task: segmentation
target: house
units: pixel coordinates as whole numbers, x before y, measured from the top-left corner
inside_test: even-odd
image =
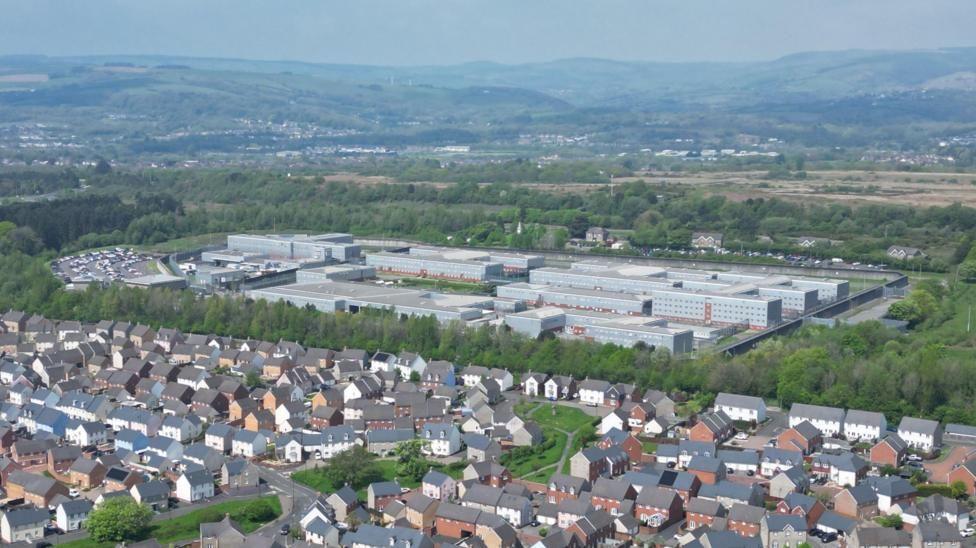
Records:
[[[897,476],[886,476],[882,477],[871,477],[866,479],[865,483],[871,487],[877,495],[878,507],[879,512],[884,513],[888,513],[896,506],[901,505],[910,506],[914,501],[917,495],[916,489],[906,480]]]
[[[106,470],[104,480],[105,492],[125,491],[128,492],[132,486],[143,482],[142,476],[135,472],[127,469],[119,465],[113,465]]]
[[[477,524],[481,511],[476,508],[441,501],[436,510],[434,523],[438,534],[451,538],[461,538],[474,535],[477,530]]]
[[[105,477],[106,469],[102,464],[94,460],[82,457],[75,460],[68,470],[68,479],[71,484],[87,490],[101,485]]]
[[[693,248],[706,249],[712,249],[717,250],[722,248],[723,238],[723,234],[715,232],[694,232],[692,236],[691,244]]]
[[[756,424],[766,421],[766,406],[763,398],[721,392],[716,397],[714,405],[715,411],[723,411],[732,421],[749,422]]]
[[[87,519],[89,514],[93,507],[93,503],[86,499],[78,499],[63,502],[56,507],[56,517],[55,521],[60,531],[67,532],[78,530]]]
[[[161,480],[154,480],[134,485],[129,491],[133,499],[138,503],[147,506],[155,512],[163,511],[169,509],[169,499],[171,491],[170,485],[166,482]]]
[[[782,471],[795,466],[802,466],[803,462],[803,455],[801,451],[797,450],[789,450],[776,447],[763,447],[760,463],[760,475],[770,478]]]
[[[214,449],[222,453],[226,453],[232,449],[232,443],[236,433],[236,429],[225,423],[216,423],[209,426],[206,431],[204,439],[205,445]]]
[[[687,466],[687,471],[695,475],[700,480],[703,485],[713,485],[725,479],[726,475],[726,468],[723,462],[717,458],[701,456],[695,456],[689,462]]]
[[[429,444],[428,449],[432,455],[444,457],[452,455],[461,450],[461,435],[459,430],[453,424],[441,423],[427,423],[419,433],[421,439],[425,440]]]
[[[589,480],[559,473],[551,475],[549,482],[546,495],[548,503],[557,505],[566,499],[578,499],[583,492],[591,490]]]
[[[591,489],[589,502],[594,508],[606,511],[612,515],[618,515],[622,513],[627,513],[622,511],[624,504],[628,501],[633,501],[637,496],[637,491],[632,484],[621,479],[610,479],[605,477],[601,477],[596,480]]]
[[[818,454],[813,456],[810,462],[812,475],[826,478],[841,485],[856,485],[860,479],[864,478],[869,468],[868,463],[859,456],[851,453],[843,453],[839,454]]]
[[[908,532],[903,530],[899,530],[868,524],[870,525],[858,525],[855,529],[853,533],[848,536],[847,541],[847,546],[854,548],[912,548],[912,535]]]
[[[81,448],[74,446],[60,446],[49,449],[47,461],[47,472],[53,475],[61,475],[66,473],[70,467],[82,454]]]
[[[106,442],[107,438],[107,432],[103,422],[90,422],[70,421],[66,424],[65,431],[65,439],[70,443],[83,447],[98,445]]]
[[[455,367],[453,363],[442,360],[432,360],[425,368],[421,376],[421,384],[423,388],[432,390],[439,387],[444,386],[452,387],[456,385]]]
[[[885,417],[882,413],[863,411],[851,409],[847,411],[844,424],[844,435],[851,441],[873,442],[881,438],[885,433],[887,429],[887,422]]]
[[[50,521],[50,514],[46,509],[34,508],[22,508],[24,509],[6,511],[0,518],[0,539],[7,543],[42,541],[44,535],[44,528]]]
[[[23,498],[25,502],[43,508],[47,508],[55,497],[61,496],[68,497],[68,489],[53,479],[48,477],[19,470],[13,470],[8,474],[5,486],[7,498],[12,499]]]
[[[640,441],[632,435],[624,431],[617,429],[612,429],[604,435],[595,445],[602,449],[608,449],[612,447],[618,447],[624,451],[628,456],[632,464],[640,464],[643,454],[643,447]]]
[[[833,498],[834,510],[839,514],[860,520],[870,519],[878,514],[878,499],[877,494],[868,484],[862,484],[851,487],[849,487],[835,494]]]
[[[305,534],[305,540],[308,544],[322,546],[340,546],[340,533],[338,529],[329,523],[320,518],[316,517],[303,527]]]
[[[946,522],[938,521],[927,521],[918,524],[912,531],[912,548],[961,548],[964,539],[962,537],[958,528]]]
[[[530,372],[523,376],[522,380],[523,394],[530,397],[537,397],[544,393],[545,389],[544,383],[549,379],[548,375],[541,373],[534,373]]]
[[[789,421],[789,427],[794,427],[798,424],[804,421],[808,421],[822,433],[824,437],[836,437],[842,435],[846,414],[843,409],[813,405],[796,403],[790,408]]]
[[[808,421],[805,420],[785,430],[777,436],[777,447],[784,449],[794,449],[799,451],[806,455],[810,454],[821,448],[823,444],[823,438],[821,432]]]
[[[870,448],[869,455],[870,462],[877,465],[897,467],[901,465],[907,455],[908,447],[907,443],[896,434],[893,433],[886,436]]]
[[[369,485],[367,489],[367,506],[370,510],[381,511],[389,504],[402,495],[400,484],[395,481],[384,481],[382,482],[374,482]]]
[[[241,456],[249,458],[262,455],[267,452],[268,438],[262,433],[249,430],[240,430],[236,432],[232,441],[231,452],[232,455]]]
[[[762,519],[760,526],[760,539],[764,546],[773,547],[798,546],[807,542],[807,522],[802,516],[775,513],[769,513]]]
[[[233,522],[227,513],[222,520],[214,523],[200,523],[199,546],[203,548],[245,547],[247,538],[237,523]]]
[[[764,499],[764,491],[758,484],[741,484],[723,480],[713,484],[702,484],[698,492],[698,497],[705,499],[715,500],[729,508],[738,503],[761,506]]]
[[[181,442],[186,442],[198,436],[202,430],[202,422],[194,414],[187,417],[168,416],[163,419],[159,432],[159,436],[169,438]]]
[[[951,484],[959,481],[966,485],[966,492],[971,496],[976,496],[976,458],[973,458],[961,464],[956,466],[947,474],[946,483]]]
[[[474,433],[466,433],[462,435],[462,441],[466,449],[466,460],[474,462],[493,461],[497,461],[501,456],[502,451],[499,442],[482,434]]]
[[[331,427],[322,430],[322,443],[320,452],[323,459],[328,459],[341,452],[347,450],[360,443],[360,441],[353,428],[347,425]]]
[[[700,416],[698,421],[689,431],[689,439],[693,441],[702,442],[721,443],[728,439],[733,434],[733,420],[723,411],[719,411]]]
[[[494,462],[479,462],[469,464],[462,472],[462,479],[464,482],[472,480],[478,483],[495,487],[500,488],[511,482],[512,478],[510,471],[505,467]]]
[[[656,455],[657,462],[666,464],[675,463],[675,465],[682,467],[686,467],[691,459],[696,456],[713,457],[717,455],[716,444],[712,442],[707,442],[688,440],[680,440],[677,446],[668,444],[659,446]]]
[[[758,537],[761,530],[761,525],[766,513],[765,508],[744,504],[738,503],[732,505],[729,509],[727,525],[729,531],[731,531],[743,537]]]
[[[657,487],[648,487],[641,490],[636,499],[634,508],[635,516],[642,524],[650,528],[654,532],[664,529],[684,518],[685,514],[682,500],[673,490]]]
[[[457,494],[457,485],[455,480],[442,472],[431,469],[422,479],[420,489],[423,495],[432,499],[446,501],[454,499]]]
[[[942,429],[940,423],[932,420],[909,417],[903,417],[897,429],[898,436],[907,443],[910,448],[926,453],[931,453],[942,446]]]
[[[919,521],[945,521],[956,526],[959,531],[969,527],[970,521],[969,509],[964,503],[936,494],[920,500],[916,501],[915,505]]]
[[[599,433],[604,434],[612,430],[622,431],[625,429],[629,429],[628,422],[629,417],[628,413],[621,409],[616,409],[611,412],[601,419]]]
[[[690,531],[694,530],[700,527],[711,527],[715,524],[716,520],[726,519],[729,511],[722,505],[716,501],[701,499],[696,497],[691,499],[686,506],[685,510],[686,514],[686,529]]]
[[[185,472],[176,480],[175,495],[178,499],[187,502],[195,502],[202,499],[209,498],[214,496],[214,488],[213,475],[204,469],[197,469],[189,472]]]
[[[275,416],[269,409],[259,409],[246,416],[244,420],[244,429],[252,432],[267,431],[274,430],[275,426]]]
[[[778,473],[770,480],[769,489],[769,494],[771,498],[781,499],[785,498],[792,493],[804,493],[810,484],[809,478],[804,471],[801,466],[794,466],[782,471]]]
[[[221,485],[231,489],[238,489],[258,486],[259,482],[259,472],[258,467],[246,460],[240,458],[227,461],[221,466]]]
[[[587,242],[600,243],[606,243],[609,237],[609,230],[602,227],[589,227],[585,234],[585,239]]]
[[[124,450],[140,454],[146,451],[149,446],[149,438],[142,433],[134,430],[126,429],[122,429],[116,435],[114,445],[116,450]]]
[[[529,447],[538,445],[543,442],[543,430],[534,422],[525,422],[522,427],[515,430],[512,434],[512,441],[515,446],[520,447]]]
[[[553,401],[561,399],[567,400],[577,397],[577,386],[575,381],[572,377],[555,375],[545,381],[544,388],[545,398]]]
[[[579,545],[587,548],[600,546],[606,541],[612,537],[614,533],[614,520],[612,516],[604,511],[596,510],[592,510],[565,529],[567,533],[572,534],[576,539]]]
[[[344,534],[342,538],[342,545],[357,548],[434,548],[433,542],[420,531],[405,527],[382,527],[374,525],[362,525],[355,531]]]
[[[908,260],[925,257],[925,254],[919,249],[914,247],[891,245],[886,252],[889,257],[899,260]]]
[[[811,528],[817,523],[821,516],[827,510],[822,502],[814,497],[799,493],[790,493],[776,504],[776,512],[783,514],[789,514],[805,518],[807,528]]]

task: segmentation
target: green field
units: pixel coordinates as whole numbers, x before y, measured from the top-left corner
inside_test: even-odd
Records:
[[[595,419],[577,408],[553,404],[540,404],[536,410],[532,413],[531,419],[543,427],[550,427],[570,432],[574,432],[584,425],[593,423]]]
[[[543,468],[552,466],[558,462],[563,453],[567,440],[567,435],[555,429],[547,428],[543,428],[544,439],[548,440],[552,439],[556,441],[553,445],[542,452],[523,459],[514,459],[507,462],[506,466],[511,472],[513,477],[522,477],[530,474]],[[547,471],[551,474],[552,470]]]
[[[556,444],[539,455],[506,464],[514,477],[522,477],[530,481],[545,483],[554,472],[568,473],[570,466],[569,458],[581,449],[587,442],[587,431],[597,420],[577,408],[555,404],[535,403],[524,402],[517,405],[515,411],[521,418],[534,421],[541,426],[547,439],[551,436],[556,440]],[[558,464],[568,440],[568,433],[575,434],[572,442],[561,470],[551,466]]]
[[[296,482],[304,485],[323,493],[332,493],[342,487],[334,485],[326,475],[327,467],[323,467],[295,472],[291,477]],[[378,474],[367,483],[397,480],[401,486],[412,489],[418,487],[421,482],[403,478],[398,478],[396,472],[397,460],[376,460]],[[456,479],[460,478],[466,463],[461,462],[448,465],[430,461],[429,466],[446,474]],[[361,500],[366,500],[366,486],[357,490],[357,494]]]
[[[154,538],[162,544],[190,540],[199,537],[199,530],[200,524],[220,521],[227,513],[238,524],[245,533],[250,533],[258,529],[264,522],[253,522],[245,518],[242,511],[245,506],[255,500],[268,500],[275,510],[275,519],[281,515],[281,509],[280,502],[277,496],[266,496],[259,499],[236,500],[224,502],[177,517],[153,523],[144,539]],[[59,546],[70,548],[114,548],[115,542],[98,542],[88,539],[78,540],[59,544]]]

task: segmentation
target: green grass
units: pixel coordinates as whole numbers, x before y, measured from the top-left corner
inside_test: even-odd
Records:
[[[392,481],[396,479],[402,487],[415,488],[419,486],[421,482],[410,479],[397,477],[396,470],[397,460],[376,460],[378,474],[367,483],[367,485],[357,490],[357,494],[361,500],[366,500],[366,490],[369,483],[384,481]],[[327,466],[322,468],[304,470],[292,474],[292,480],[323,493],[332,493],[342,487],[334,485],[326,475]],[[428,466],[446,474],[455,479],[459,479],[467,463],[459,462],[446,465],[431,461]]]
[[[280,502],[277,496],[266,496],[259,499],[252,499],[227,501],[180,516],[162,521],[154,522],[144,539],[153,538],[163,544],[188,540],[199,537],[199,527],[201,523],[207,523],[219,521],[227,514],[240,526],[244,533],[251,533],[267,522],[253,522],[245,518],[242,514],[243,507],[256,500],[268,500],[275,511],[275,519],[281,515],[281,509]],[[114,548],[116,542],[96,542],[90,539],[81,539],[59,544],[59,546],[70,548]]]
[[[642,452],[650,454],[655,454],[658,446],[658,444],[654,442],[648,441],[642,441]]]
[[[584,425],[592,423],[595,419],[575,407],[562,406],[560,405],[541,405],[541,408],[533,413],[531,419],[543,427],[555,428],[569,432],[574,432]]]
[[[567,442],[567,435],[555,429],[543,427],[543,434],[546,439],[552,439],[556,442],[550,447],[541,453],[533,455],[528,458],[517,460],[509,461],[505,464],[514,477],[521,477],[530,474],[540,469],[557,463],[562,455]]]
[[[419,288],[464,293],[483,294],[490,293],[490,287],[485,284],[420,278],[406,277],[408,278],[398,278],[398,284],[405,287],[415,287]]]

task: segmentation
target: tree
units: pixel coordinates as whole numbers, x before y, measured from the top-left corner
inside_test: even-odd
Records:
[[[900,515],[892,514],[894,515],[890,515],[880,516],[875,519],[876,522],[883,527],[889,527],[899,529],[902,527],[903,523],[902,519]]]
[[[957,480],[950,484],[951,494],[953,498],[960,499],[964,498],[967,494],[968,489],[965,483],[961,481]]]
[[[426,442],[421,439],[415,439],[398,445],[395,452],[398,458],[396,469],[398,477],[415,481],[420,481],[430,468],[430,464],[424,456],[423,451],[426,446]]]
[[[361,446],[357,445],[350,449],[339,453],[331,458],[329,465],[325,470],[326,476],[335,488],[339,488],[347,484],[356,489],[363,487],[381,475],[380,471],[376,462],[376,457]]]
[[[248,372],[245,378],[245,383],[249,388],[253,388],[262,384],[262,381],[258,373],[252,370]]]
[[[99,175],[104,175],[110,173],[112,169],[110,164],[104,159],[100,158],[96,164],[94,168],[94,172]]]
[[[265,523],[275,518],[277,513],[269,501],[265,499],[260,499],[248,503],[241,511],[242,516],[253,523]]]
[[[114,498],[106,501],[90,513],[88,519],[84,525],[93,540],[97,542],[117,542],[141,538],[148,530],[152,514],[150,509],[128,498]]]

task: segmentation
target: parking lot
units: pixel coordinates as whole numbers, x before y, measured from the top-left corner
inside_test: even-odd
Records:
[[[53,261],[51,265],[53,273],[67,283],[80,283],[100,281],[106,282],[117,281],[144,276],[156,273],[155,258],[146,254],[139,253],[131,249],[118,248],[89,252],[72,256],[62,257]]]

